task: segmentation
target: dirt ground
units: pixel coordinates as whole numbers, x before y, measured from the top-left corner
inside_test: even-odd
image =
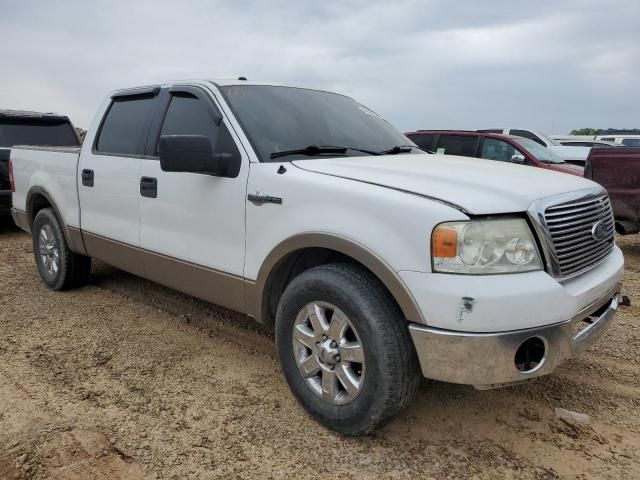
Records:
[[[626,289],[633,306],[622,309],[609,331],[593,348],[550,376],[525,385],[481,393],[470,387],[424,381],[416,401],[404,415],[370,438],[345,439],[320,427],[304,413],[291,396],[280,373],[271,334],[244,317],[169,290],[99,263],[94,265],[91,285],[76,291],[55,294],[44,287],[34,268],[30,237],[6,224],[0,231],[0,479],[102,479],[319,478],[426,478],[639,479],[640,471],[640,236],[619,239],[627,260]],[[590,424],[564,422],[554,415],[555,406],[590,415]]]

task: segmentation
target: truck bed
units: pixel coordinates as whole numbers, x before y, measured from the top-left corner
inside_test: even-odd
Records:
[[[12,163],[16,190],[12,198],[13,208],[23,212],[28,212],[27,198],[31,191],[36,191],[47,198],[50,203],[54,201],[60,215],[63,215],[62,222],[67,225],[79,228],[80,224],[77,177],[80,147],[51,147],[29,146],[14,146],[11,151],[10,158]],[[47,185],[46,190],[39,185]]]

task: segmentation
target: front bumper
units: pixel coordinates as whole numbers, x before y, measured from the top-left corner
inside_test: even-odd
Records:
[[[411,323],[409,328],[420,360],[423,375],[431,379],[463,384],[471,384],[480,389],[496,388],[510,384],[517,383],[551,373],[562,363],[586,347],[601,335],[614,316],[620,302],[620,283],[603,296],[583,309],[569,320],[558,324],[515,331],[484,333],[475,333],[444,330]],[[516,353],[523,342],[533,338],[539,338],[545,346],[544,355],[535,368],[523,371],[516,366]]]

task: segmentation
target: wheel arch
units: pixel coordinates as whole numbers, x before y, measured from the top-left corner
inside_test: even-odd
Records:
[[[335,262],[351,262],[359,264],[367,269],[382,283],[401,310],[408,321],[419,323],[426,323],[415,300],[405,284],[392,268],[382,258],[362,244],[339,235],[313,232],[296,235],[285,240],[276,246],[267,256],[261,266],[255,282],[247,282],[246,289],[247,313],[255,318],[258,322],[270,325],[274,323],[277,303],[287,285],[298,275],[308,269],[320,265]]]
[[[27,194],[26,207],[26,213],[29,229],[31,230],[36,216],[39,211],[45,208],[51,208],[62,229],[66,241],[70,249],[76,253],[82,254],[86,253],[80,231],[76,229],[71,230],[65,222],[63,217],[52,196],[46,189],[40,186],[33,186]]]

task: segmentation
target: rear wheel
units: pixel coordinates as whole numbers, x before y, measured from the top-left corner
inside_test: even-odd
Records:
[[[342,434],[353,435],[367,434],[385,424],[409,405],[417,390],[420,379],[418,360],[402,313],[386,290],[372,274],[360,266],[345,264],[330,264],[308,270],[294,279],[286,289],[280,301],[276,318],[276,341],[283,370],[292,391],[303,407],[320,423]]]
[[[91,258],[72,252],[69,248],[60,224],[51,208],[44,208],[37,213],[32,226],[32,232],[33,250],[38,271],[45,284],[53,290],[65,290],[86,284],[90,272]]]

